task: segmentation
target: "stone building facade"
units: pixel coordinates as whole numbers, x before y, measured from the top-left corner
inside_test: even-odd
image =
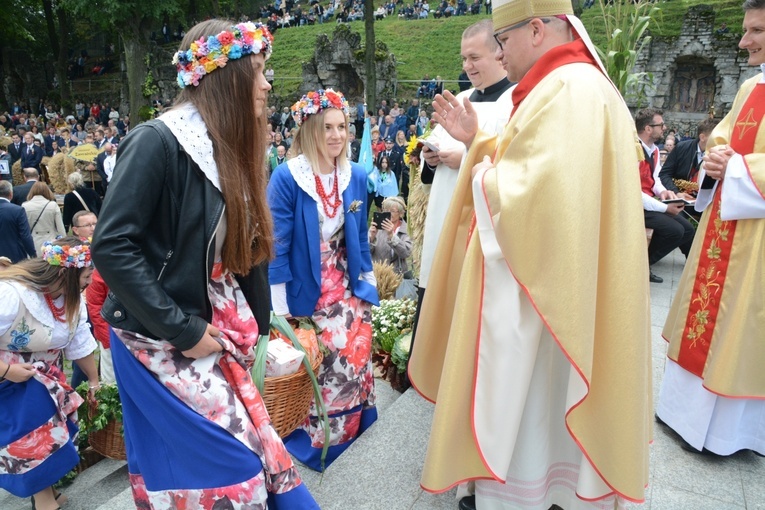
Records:
[[[654,38],[639,57],[634,71],[651,73],[654,85],[647,93],[648,106],[662,108],[665,112],[664,118],[669,127],[690,136],[695,136],[697,123],[711,115],[720,120],[729,111],[739,86],[747,79],[758,73],[760,69],[747,65],[747,54],[737,49],[740,36],[728,28],[716,26],[714,10],[708,5],[699,5],[690,8],[685,15],[680,36],[673,38]]]

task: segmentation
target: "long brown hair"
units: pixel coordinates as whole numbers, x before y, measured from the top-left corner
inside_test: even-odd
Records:
[[[226,206],[227,231],[222,254],[223,266],[234,273],[245,274],[255,265],[270,260],[273,254],[273,237],[272,218],[266,201],[267,169],[265,162],[265,144],[266,122],[265,111],[259,116],[254,115],[256,78],[252,56],[246,56],[235,60],[229,60],[225,67],[217,69],[203,77],[197,86],[188,86],[181,91],[177,99],[177,104],[189,102],[196,107],[205,123],[213,146],[213,154],[217,166],[222,192]],[[188,49],[193,41],[228,30],[235,25],[234,21],[214,19],[197,24],[189,30],[181,43],[181,50]]]
[[[41,195],[49,201],[55,201],[55,197],[46,183],[38,181],[31,187],[29,192],[27,196],[27,200],[31,200],[34,196]]]
[[[43,293],[49,293],[63,290],[66,320],[71,333],[78,326],[80,312],[80,300],[81,292],[79,278],[86,268],[67,268],[51,265],[41,257],[33,259],[26,259],[8,267],[0,272],[0,280],[7,280],[16,282],[36,292]],[[53,241],[52,244],[63,246],[67,245],[74,246],[89,243],[76,237],[70,236]]]

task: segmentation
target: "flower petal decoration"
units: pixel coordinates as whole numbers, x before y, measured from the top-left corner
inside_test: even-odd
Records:
[[[348,102],[341,92],[330,89],[319,89],[315,91],[309,91],[298,101],[291,107],[291,112],[296,125],[300,126],[308,116],[317,114],[328,108],[334,108],[342,111],[346,118],[350,113],[350,108]]]
[[[240,58],[247,55],[263,53],[266,59],[270,58],[273,42],[273,36],[265,25],[258,22],[245,22],[236,25],[213,36],[203,37],[191,43],[189,49],[177,51],[171,62],[176,65],[178,76],[177,81],[180,89],[190,85],[197,86],[202,77],[217,69],[225,66],[228,60]]]

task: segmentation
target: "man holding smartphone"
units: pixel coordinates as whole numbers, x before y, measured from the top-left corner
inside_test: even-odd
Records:
[[[483,20],[468,27],[463,33],[461,43],[461,55],[463,66],[473,87],[459,94],[457,99],[468,97],[478,113],[479,122],[484,130],[498,134],[507,122],[512,108],[512,86],[500,61],[495,58],[497,44],[493,37],[493,26],[491,20]],[[418,292],[417,316],[421,307],[445,218],[454,192],[461,163],[466,150],[465,145],[451,137],[441,126],[437,126],[427,138],[422,151],[421,179],[423,184],[430,185],[428,206],[425,220]],[[415,321],[415,334],[417,320],[416,316]]]

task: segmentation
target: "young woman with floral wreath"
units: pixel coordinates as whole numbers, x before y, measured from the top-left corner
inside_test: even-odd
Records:
[[[207,20],[188,30],[175,57],[181,91],[174,108],[132,130],[120,144],[119,157],[94,237],[94,259],[111,293],[103,305],[102,315],[112,327],[111,352],[122,403],[129,474],[137,507],[158,509],[185,508],[282,509],[313,509],[318,507],[298,475],[286,449],[271,424],[263,402],[249,375],[259,334],[268,334],[270,311],[267,263],[272,253],[272,221],[265,198],[266,102],[269,86],[264,75],[265,61],[270,55],[273,39],[267,28],[259,23]]]
[[[377,417],[371,355],[371,306],[379,302],[372,268],[367,235],[367,176],[363,167],[348,160],[348,104],[341,93],[329,89],[310,92],[292,107],[293,116],[299,127],[293,147],[297,156],[275,168],[268,186],[268,200],[274,219],[275,257],[268,268],[274,314],[288,316],[310,316],[321,329],[320,340],[327,349],[318,377],[329,418],[329,441],[327,458],[323,464],[321,458],[326,432],[318,419],[314,402],[304,424],[284,440],[288,449],[298,460],[318,471],[332,463]]]
[[[41,258],[27,259],[0,271],[0,487],[19,497],[33,497],[33,505],[40,510],[56,509],[67,499],[51,487],[80,462],[74,440],[77,431],[76,412],[83,400],[66,382],[62,364],[62,353],[77,364],[86,374],[91,390],[98,389],[99,381],[93,354],[96,344],[88,325],[85,304],[80,297],[81,291],[89,284],[93,270],[88,242],[71,236],[43,244]]]

